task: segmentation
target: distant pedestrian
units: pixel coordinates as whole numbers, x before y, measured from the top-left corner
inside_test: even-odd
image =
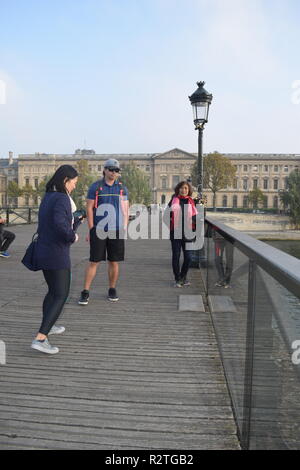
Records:
[[[99,263],[108,259],[108,275],[109,281],[108,300],[113,302],[119,300],[116,288],[119,275],[119,262],[124,260],[125,248],[125,242],[124,237],[128,222],[129,215],[128,204],[128,190],[119,179],[120,167],[119,162],[114,159],[108,159],[104,165],[103,178],[92,184],[88,191],[87,198],[87,218],[89,229],[87,240],[90,244],[90,254],[89,263],[86,269],[84,287],[78,302],[81,305],[87,305],[89,301],[89,295],[90,287],[96,275]],[[100,237],[96,228],[103,224]]]
[[[74,230],[72,213],[77,209],[69,194],[75,189],[78,177],[77,171],[71,165],[62,165],[57,170],[46,186],[46,192],[39,209],[38,222],[38,234],[35,263],[39,269],[43,270],[44,277],[48,286],[48,291],[43,303],[43,317],[41,326],[38,333],[31,346],[32,348],[45,353],[52,354],[58,353],[59,349],[50,345],[47,336],[51,334],[59,334],[65,332],[65,327],[55,325],[61,313],[69,293],[71,276],[70,245],[78,240],[78,236]]]
[[[181,181],[175,188],[175,193],[168,204],[167,208],[163,217],[164,222],[170,227],[170,236],[172,251],[172,267],[175,280],[174,286],[179,288],[185,286],[189,286],[190,282],[187,280],[187,276],[192,260],[192,250],[188,250],[187,243],[194,241],[195,237],[189,238],[191,232],[196,231],[196,220],[197,210],[194,201],[191,196],[193,191],[190,183],[186,181]],[[184,257],[182,265],[180,269],[180,261],[181,251]]]
[[[15,238],[15,234],[11,231],[5,230],[4,226],[6,222],[5,218],[0,217],[0,256],[4,258],[9,258],[10,256],[9,252],[7,251],[12,242],[13,242]]]

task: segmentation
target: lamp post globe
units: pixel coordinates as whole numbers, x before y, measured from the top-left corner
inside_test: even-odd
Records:
[[[198,154],[197,177],[197,182],[198,196],[201,201],[203,197],[203,152],[202,148],[203,132],[204,127],[208,120],[209,108],[212,101],[213,96],[204,89],[205,81],[196,82],[198,87],[196,91],[189,97],[193,110],[194,121],[195,129],[198,130]]]

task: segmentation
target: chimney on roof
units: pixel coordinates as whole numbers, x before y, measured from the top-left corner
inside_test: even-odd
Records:
[[[9,165],[12,165],[13,163],[13,152],[9,151]]]

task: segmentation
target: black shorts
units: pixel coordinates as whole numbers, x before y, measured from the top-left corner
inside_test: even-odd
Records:
[[[115,232],[117,239],[109,238],[109,233],[107,239],[102,239],[97,236],[96,229],[94,226],[90,231],[90,262],[98,262],[107,260],[116,262],[124,260],[125,246],[125,239],[119,238],[119,231]]]

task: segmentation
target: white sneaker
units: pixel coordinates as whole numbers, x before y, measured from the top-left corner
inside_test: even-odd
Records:
[[[47,338],[42,342],[37,340],[33,340],[31,346],[31,348],[35,349],[41,352],[49,354],[55,354],[59,352],[59,348],[57,347],[51,346]]]
[[[49,332],[48,335],[55,334],[61,334],[65,332],[65,327],[63,326],[56,326],[54,325]]]

